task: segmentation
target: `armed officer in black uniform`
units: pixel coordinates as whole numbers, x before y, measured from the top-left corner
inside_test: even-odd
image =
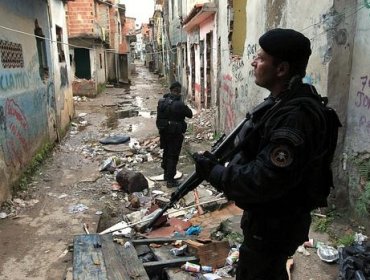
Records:
[[[254,69],[255,83],[270,91],[270,95],[251,112],[249,121],[244,125],[235,141],[235,146],[239,148],[226,166],[219,163],[210,152],[194,154],[196,165],[196,173],[209,182],[217,189],[225,194],[229,200],[235,201],[236,205],[245,210],[241,222],[244,235],[244,241],[241,247],[236,280],[287,280],[286,263],[288,257],[293,255],[297,247],[307,240],[311,221],[311,210],[326,203],[327,191],[332,185],[332,176],[330,165],[337,140],[330,142],[331,136],[322,98],[311,85],[302,83],[311,51],[309,39],[299,32],[289,29],[272,29],[259,38],[260,49],[251,64]],[[341,124],[333,110],[333,135]]]
[[[193,115],[191,110],[181,99],[181,89],[182,85],[178,82],[173,82],[170,87],[170,93],[165,94],[158,102],[156,124],[160,134],[160,146],[163,150],[163,157],[161,166],[164,170],[164,178],[167,182],[167,187],[171,188],[179,186],[177,182],[174,178],[176,173],[176,168],[179,158],[184,137],[187,127],[185,120],[185,117],[192,118]]]

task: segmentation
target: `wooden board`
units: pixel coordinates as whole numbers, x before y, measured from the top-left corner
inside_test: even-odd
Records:
[[[164,181],[164,174],[160,174],[162,175],[153,176],[149,177],[150,180],[155,181]],[[179,171],[177,171],[175,175],[174,179],[179,179],[181,178],[183,174]]]
[[[188,246],[189,253],[199,258],[201,265],[210,266],[214,268],[219,268],[224,266],[227,257],[230,250],[229,241],[215,241],[208,243],[204,244],[197,241],[191,240],[184,241]]]
[[[76,280],[96,280],[123,280],[127,279],[146,280],[150,280],[141,262],[138,257],[134,246],[125,247],[117,243],[113,242],[111,235],[88,234],[90,235],[83,235],[75,236],[74,241],[73,272],[73,279]]]
[[[92,234],[90,235],[80,235],[75,237],[74,240],[73,265],[74,265],[73,274],[73,279],[76,280],[94,279],[99,280],[107,280],[107,274],[102,251],[101,248],[101,241],[99,235]]]

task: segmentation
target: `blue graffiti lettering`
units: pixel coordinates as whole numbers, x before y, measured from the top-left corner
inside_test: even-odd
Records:
[[[18,73],[14,73],[4,74],[0,75],[0,89],[3,91],[17,90],[21,89],[25,89],[29,88],[30,84],[29,78],[25,72],[20,72]]]

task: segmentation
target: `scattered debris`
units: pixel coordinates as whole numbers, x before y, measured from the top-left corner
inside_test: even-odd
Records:
[[[120,144],[128,142],[130,139],[130,137],[126,135],[112,135],[98,141],[103,145],[110,144]]]
[[[331,246],[325,245],[323,244],[319,246],[317,250],[317,254],[322,261],[330,263],[337,261],[339,259],[339,255],[338,250]]]
[[[116,176],[116,180],[121,187],[123,191],[130,194],[136,192],[140,192],[144,190],[144,189],[148,189],[148,183],[145,177],[142,173],[133,171],[123,168],[118,172]]]
[[[340,248],[339,253],[340,257],[339,258],[339,271],[338,280],[348,280],[346,279],[363,280],[370,279],[370,244],[360,244],[356,244],[351,246],[345,247]]]
[[[89,209],[86,205],[82,204],[76,204],[78,205],[73,205],[69,207],[69,213],[76,213],[83,212]]]

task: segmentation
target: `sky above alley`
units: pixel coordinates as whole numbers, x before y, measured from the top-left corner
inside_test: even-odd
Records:
[[[140,25],[143,23],[147,23],[149,22],[149,18],[153,16],[154,8],[154,1],[152,0],[120,0],[120,3],[126,5],[126,16],[128,17],[132,17],[136,18],[136,24]]]

